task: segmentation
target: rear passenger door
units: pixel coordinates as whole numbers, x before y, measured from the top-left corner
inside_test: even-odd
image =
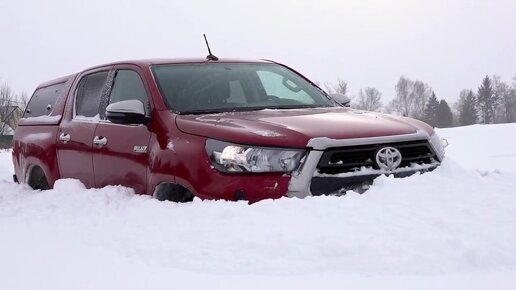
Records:
[[[100,121],[95,130],[94,139],[99,141],[93,145],[93,160],[95,180],[95,187],[102,187],[108,185],[121,185],[133,188],[136,193],[146,193],[147,181],[148,159],[148,146],[151,134],[146,125],[125,125],[112,123],[105,118],[105,107],[101,107]],[[144,105],[147,116],[151,117],[151,106],[149,98],[149,92],[138,67],[129,65],[121,65],[115,67],[115,76],[111,88],[108,101],[109,104],[126,100],[140,100]]]
[[[57,152],[60,175],[61,178],[75,178],[84,183],[86,187],[90,188],[95,186],[93,170],[92,149],[95,130],[99,119],[99,109],[103,95],[105,99],[107,85],[112,77],[112,73],[110,67],[85,73],[79,79],[78,83],[75,87],[73,92],[73,98],[69,98],[67,103],[65,115],[61,123],[57,137]]]

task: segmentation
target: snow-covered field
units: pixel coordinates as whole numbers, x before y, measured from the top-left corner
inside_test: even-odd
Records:
[[[52,191],[39,192],[11,182],[12,169],[10,152],[0,153],[0,289],[202,289],[356,289],[516,289],[516,124],[467,127],[439,130],[441,136],[448,139],[447,157],[442,166],[433,172],[404,179],[378,178],[370,190],[362,195],[351,192],[342,197],[320,197],[264,201],[250,206],[243,202],[205,201],[196,200],[188,205],[157,201],[145,196],[136,196],[128,189],[120,187],[87,190],[76,180],[60,180]]]

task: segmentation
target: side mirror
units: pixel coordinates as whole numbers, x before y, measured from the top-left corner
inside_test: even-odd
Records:
[[[138,100],[127,100],[114,103],[107,106],[106,111],[106,118],[113,123],[122,124],[145,124],[149,122],[149,118],[145,114],[144,104]]]
[[[334,94],[330,94],[330,98],[331,97],[339,104],[345,107],[350,107],[351,99],[344,95],[339,93],[332,93]]]

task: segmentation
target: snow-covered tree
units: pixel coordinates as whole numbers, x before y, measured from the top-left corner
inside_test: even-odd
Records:
[[[458,119],[458,124],[462,126],[476,124],[478,119],[478,113],[476,103],[476,98],[472,90],[462,90],[459,99],[457,103]]]
[[[482,85],[479,87],[477,97],[477,104],[480,110],[481,122],[485,124],[494,123],[495,111],[497,104],[497,97],[493,89],[491,79],[486,75],[482,82]]]
[[[403,76],[402,75],[395,86],[396,96],[391,102],[389,106],[390,106],[391,111],[396,112],[404,116],[410,116],[412,112],[412,99],[410,94],[413,83],[411,80]]]
[[[438,106],[437,115],[436,126],[440,128],[445,128],[454,126],[453,125],[453,115],[451,110],[447,102],[443,99],[441,99]]]
[[[495,116],[495,123],[501,123],[516,122],[516,88],[508,85],[501,80],[500,76],[493,76],[492,85],[496,98],[498,101],[498,105],[496,109]]]
[[[3,83],[5,84],[0,85],[0,135],[9,135],[13,133],[13,129],[26,106],[28,101],[28,97],[26,93],[22,93],[22,94],[18,99],[18,97],[7,83]]]
[[[416,80],[413,84],[412,88],[411,97],[413,100],[412,117],[422,120],[424,119],[426,105],[433,92],[429,85],[418,80]]]
[[[425,108],[423,120],[429,124],[433,126],[437,126],[438,120],[439,101],[438,101],[434,92],[432,92],[432,94],[427,103]]]
[[[370,111],[379,111],[382,106],[381,99],[381,95],[382,95],[379,91],[379,90],[373,87],[367,87],[365,88],[360,90],[358,96],[357,100],[353,106],[358,109]]]
[[[388,107],[388,111],[395,112],[402,115],[412,117],[419,119],[424,119],[424,112],[432,91],[431,87],[427,84],[418,80],[413,81],[408,78],[401,76],[395,87],[396,96],[390,103]]]
[[[348,94],[348,83],[345,81],[341,79],[338,79],[336,84],[333,85],[331,84],[326,83],[325,86],[328,93],[336,93],[344,95],[349,97]]]
[[[5,83],[0,86],[0,135],[4,135],[12,130],[7,126],[7,119],[12,111],[11,107],[12,103],[15,99],[15,95],[9,86]]]

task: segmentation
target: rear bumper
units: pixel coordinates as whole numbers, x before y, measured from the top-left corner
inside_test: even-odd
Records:
[[[292,173],[287,195],[290,197],[297,197],[301,198],[312,195],[329,194],[348,189],[359,189],[364,186],[370,185],[376,177],[386,174],[391,174],[397,177],[403,177],[411,175],[417,172],[431,171],[437,167],[444,157],[444,149],[439,144],[435,144],[435,140],[425,131],[420,130],[412,134],[363,138],[338,140],[326,138],[314,138],[308,143],[308,147],[313,148],[308,154],[298,170]],[[433,151],[437,159],[434,163],[401,168],[390,171],[385,171],[369,169],[359,170],[360,171],[331,175],[322,175],[318,173],[317,166],[326,149],[335,147],[389,143],[394,142],[414,141],[417,140],[427,140]]]

